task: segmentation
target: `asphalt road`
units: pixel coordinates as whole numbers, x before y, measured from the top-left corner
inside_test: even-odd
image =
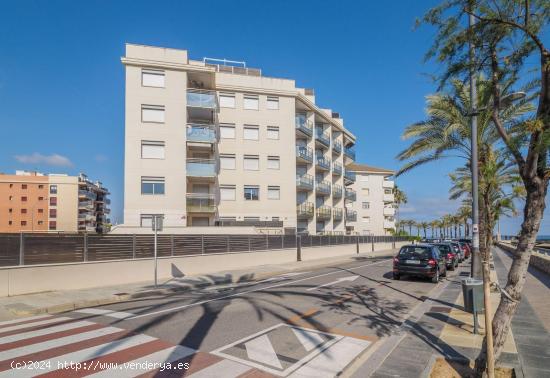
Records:
[[[381,338],[391,335],[401,324],[414,307],[422,302],[436,286],[428,280],[407,278],[396,281],[391,279],[391,259],[362,259],[355,262],[285,275],[255,282],[215,286],[157,298],[148,298],[72,312],[56,316],[61,326],[49,318],[36,320],[47,323],[30,332],[49,332],[40,330],[56,327],[74,327],[70,329],[52,330],[39,347],[30,345],[25,352],[24,340],[38,336],[31,334],[22,339],[19,354],[2,349],[2,335],[19,334],[26,329],[17,328],[7,333],[1,333],[4,325],[0,324],[0,378],[2,375],[2,361],[8,357],[21,356],[34,361],[45,361],[52,358],[52,347],[59,348],[57,360],[77,359],[90,362],[163,361],[181,362],[189,364],[185,369],[167,372],[157,369],[123,370],[128,377],[142,374],[201,377],[334,376],[361,355],[375,349]],[[97,366],[87,373],[121,375],[120,369],[114,374],[109,367]],[[86,331],[90,336],[77,336]],[[27,370],[18,372],[24,377]],[[6,369],[5,374],[14,372]]]

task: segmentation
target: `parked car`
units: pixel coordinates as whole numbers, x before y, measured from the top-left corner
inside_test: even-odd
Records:
[[[458,242],[454,241],[449,241],[451,242],[448,242],[456,255],[458,256],[458,261],[459,263],[463,261],[464,259],[464,255],[462,250]]]
[[[431,278],[432,282],[437,283],[440,276],[445,277],[447,272],[446,263],[446,259],[436,246],[427,244],[417,244],[413,245],[407,245],[403,246],[393,260],[393,278],[399,280],[402,275],[410,275]]]
[[[454,250],[450,244],[451,243],[436,243],[438,244],[434,244],[439,250],[441,254],[445,257],[446,263],[446,268],[449,270],[454,270],[458,265],[458,257]]]
[[[462,242],[460,241],[458,242],[461,249],[463,251],[464,259],[468,259],[471,253],[470,247],[468,243]]]

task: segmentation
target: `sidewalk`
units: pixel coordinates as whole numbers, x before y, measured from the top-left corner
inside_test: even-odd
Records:
[[[388,353],[386,358],[376,365],[369,360],[353,374],[353,377],[363,377],[368,376],[380,378],[395,377],[428,377],[436,358],[441,357],[453,361],[473,361],[477,356],[481,347],[484,331],[484,315],[478,316],[480,334],[473,335],[473,315],[463,311],[463,303],[461,283],[461,279],[469,276],[470,260],[462,264],[454,276],[443,280],[443,287],[436,289],[432,296],[419,306],[419,316],[411,316],[402,326],[398,334],[392,337],[398,340],[394,342],[393,348],[381,344],[380,349],[386,348]],[[510,333],[505,344],[505,348],[498,365],[516,368],[520,365],[516,347],[512,333]],[[492,310],[495,311],[499,301],[499,293],[491,293]],[[501,276],[506,273],[497,271]],[[492,271],[492,278],[495,278]]]
[[[382,250],[384,251],[367,252],[358,254],[282,264],[274,264],[257,266],[252,269],[215,272],[211,274],[181,278],[174,278],[168,281],[162,282],[155,288],[152,281],[123,285],[77,290],[48,292],[8,297],[0,297],[0,321],[9,320],[21,316],[26,316],[44,313],[57,313],[82,308],[120,302],[136,298],[160,296],[214,285],[236,283],[251,282],[293,272],[325,267],[336,264],[349,263],[372,258],[393,256],[396,250]]]

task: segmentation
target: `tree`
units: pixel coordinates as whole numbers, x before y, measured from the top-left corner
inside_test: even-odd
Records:
[[[431,237],[434,238],[437,236],[438,222],[439,221],[434,220],[430,222],[431,233]]]
[[[550,23],[550,3],[546,0],[454,0],[447,1],[427,13],[423,20],[438,29],[433,45],[428,54],[444,65],[445,71],[440,80],[441,86],[451,78],[463,77],[474,70],[486,72],[491,79],[491,119],[506,150],[512,157],[517,167],[526,194],[521,229],[513,261],[509,271],[507,283],[502,292],[501,299],[493,320],[495,355],[497,359],[502,351],[512,319],[520,302],[531,253],[535,243],[546,204],[545,200],[550,176],[548,164],[550,141],[550,53],[541,36]],[[503,121],[501,111],[511,97],[503,84],[507,81],[515,82],[520,77],[523,88],[536,99],[536,111],[528,117],[511,125]],[[486,341],[476,363],[476,371],[481,374],[486,364]],[[464,27],[464,18],[471,15],[478,21],[474,28]],[[476,56],[472,61],[467,49],[467,41],[476,46]]]
[[[393,191],[394,195],[394,203],[396,210],[396,218],[398,223],[400,219],[399,214],[400,207],[402,204],[406,204],[408,200],[406,195],[404,191],[400,190],[396,184]]]
[[[419,223],[419,226],[422,228],[423,232],[424,238],[427,238],[427,228],[430,227],[430,223],[426,222],[427,221],[423,221]],[[432,237],[433,235],[433,229],[432,231]]]

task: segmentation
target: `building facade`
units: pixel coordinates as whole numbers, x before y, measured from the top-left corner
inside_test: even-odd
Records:
[[[109,192],[101,183],[89,181],[85,175],[71,176],[60,174],[45,175],[37,172],[17,171],[15,175],[0,174],[0,233],[39,232],[107,232],[109,221],[107,217],[110,211],[108,207],[109,201],[107,197]]]
[[[338,114],[315,105],[314,91],[296,87],[294,80],[262,76],[261,70],[248,68],[243,64],[229,64],[212,59],[190,60],[187,51],[155,47],[126,44],[126,56],[122,58],[126,73],[125,128],[125,181],[124,224],[119,229],[150,228],[152,215],[163,215],[166,232],[188,232],[185,228],[231,225],[266,225],[312,233],[344,233],[346,229],[345,203],[352,200],[353,175],[346,175],[344,166],[354,161],[355,136],[343,127],[343,121]]]
[[[354,214],[356,221],[350,222],[348,231],[365,235],[388,235],[395,230],[395,211],[394,194],[393,192],[395,185],[394,181],[388,179],[396,173],[390,170],[370,166],[362,164],[352,163],[345,168],[350,172],[356,174],[356,180],[351,186],[356,194],[356,201],[349,205],[349,210]]]

